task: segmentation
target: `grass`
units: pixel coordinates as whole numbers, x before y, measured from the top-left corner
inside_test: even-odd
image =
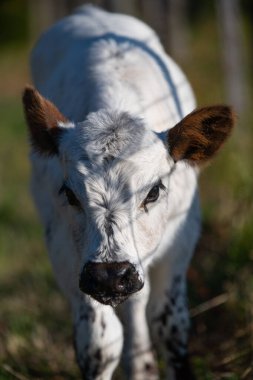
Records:
[[[20,99],[21,89],[28,80],[26,64],[28,49],[23,49],[15,52],[6,50],[0,61],[1,82],[0,111],[1,116],[0,139],[0,295],[1,302],[0,317],[0,380],[17,379],[79,379],[79,374],[74,359],[69,311],[55,284],[45,250],[41,228],[31,201],[28,187],[29,177],[28,146]],[[253,139],[251,110],[248,110],[230,141],[211,166],[205,169],[201,177],[201,190],[203,209],[203,232],[196,254],[189,272],[190,292],[190,305],[191,309],[221,294],[227,294],[227,301],[218,306],[211,302],[207,303],[207,309],[192,317],[192,334],[190,348],[194,369],[199,380],[234,379],[252,379],[253,339],[253,236],[252,232],[253,218],[253,208],[252,195],[253,184],[251,151]],[[192,81],[196,92],[202,104],[224,101],[221,81],[222,73],[217,62],[217,35],[206,45],[207,36],[211,36],[212,22],[206,22],[194,31],[192,53],[185,70]]]

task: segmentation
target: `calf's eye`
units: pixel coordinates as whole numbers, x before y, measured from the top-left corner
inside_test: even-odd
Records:
[[[61,188],[58,194],[65,193],[66,196],[69,204],[72,206],[74,206],[80,209],[81,208],[81,204],[77,198],[76,197],[73,191],[68,187],[64,184]]]
[[[149,192],[142,204],[143,207],[146,212],[148,211],[146,206],[148,203],[152,203],[156,201],[159,197],[160,191],[160,189],[163,189],[164,190],[165,188],[161,181],[159,183],[154,186],[153,187]]]
[[[158,199],[159,195],[159,191],[160,191],[159,185],[155,185],[150,191],[145,199],[145,203],[147,204],[148,203],[154,202]]]

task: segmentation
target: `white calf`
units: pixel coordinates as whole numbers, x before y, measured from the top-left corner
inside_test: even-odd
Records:
[[[232,111],[227,106],[216,106],[199,109],[189,114],[195,106],[194,98],[190,87],[182,72],[165,53],[155,33],[146,25],[130,16],[111,14],[87,5],[58,23],[42,36],[32,53],[32,74],[35,85],[40,92],[31,87],[25,89],[23,100],[32,146],[32,191],[43,223],[49,254],[58,283],[70,302],[73,314],[76,356],[85,379],[102,380],[111,379],[122,352],[129,379],[149,380],[158,378],[152,347],[161,349],[167,368],[166,379],[192,379],[187,362],[188,315],[186,301],[186,273],[200,230],[200,220],[197,187],[197,167],[212,157],[230,133],[233,123]],[[122,324],[113,308],[124,301],[121,307]]]

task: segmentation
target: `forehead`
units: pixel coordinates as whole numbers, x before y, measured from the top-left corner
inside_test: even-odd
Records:
[[[167,153],[164,145],[154,133],[146,128],[142,120],[136,117],[131,116],[127,113],[123,112],[110,112],[102,110],[95,113],[90,113],[85,121],[76,125],[66,137],[62,144],[62,151],[68,162],[75,165],[85,174],[91,175],[91,173],[102,174],[106,171],[108,175],[113,171],[114,175],[121,176],[123,171],[125,178],[130,172],[134,175],[134,168],[137,170],[152,172],[152,168],[161,167],[161,161],[167,161]]]

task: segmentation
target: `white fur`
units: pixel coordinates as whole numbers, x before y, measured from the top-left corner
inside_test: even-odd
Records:
[[[200,225],[196,170],[179,161],[175,166],[159,133],[168,130],[195,107],[195,100],[188,82],[178,66],[167,56],[154,32],[146,25],[129,16],[108,13],[90,6],[86,6],[59,22],[42,36],[32,53],[32,74],[34,83],[42,95],[50,99],[71,122],[63,126],[66,130],[59,144],[59,156],[46,158],[35,152],[31,153],[32,167],[32,192],[47,234],[47,244],[55,275],[61,288],[71,303],[76,334],[76,347],[79,364],[88,379],[110,379],[121,354],[123,338],[121,325],[111,306],[102,306],[79,291],[79,276],[85,263],[89,261],[128,261],[134,264],[140,277],[145,280],[144,289],[132,296],[122,307],[126,322],[125,356],[130,379],[157,379],[157,374],[145,370],[145,363],[154,364],[145,312],[149,298],[150,318],[156,320],[168,301],[168,295],[175,290],[175,278],[181,277],[176,304],[181,305],[172,315],[170,322],[166,320],[166,325],[176,324],[181,341],[187,343],[187,333],[178,314],[182,313],[188,325],[187,310],[184,302],[185,274],[199,234]],[[156,203],[147,205],[148,213],[141,206],[147,194],[160,178],[166,189],[160,191],[160,198]],[[68,205],[65,195],[57,193],[65,180],[82,205],[84,211],[79,211]],[[113,237],[108,237],[104,227],[109,214],[114,217]],[[172,339],[169,328],[163,333],[164,340]],[[173,370],[168,366],[168,379],[173,379]],[[87,363],[91,366],[100,368],[99,373],[87,367]],[[106,156],[116,157],[105,165]],[[166,354],[169,361],[171,353],[168,349]],[[149,291],[149,276],[152,282]],[[96,319],[90,318],[93,311]],[[167,73],[172,81],[168,82]]]

